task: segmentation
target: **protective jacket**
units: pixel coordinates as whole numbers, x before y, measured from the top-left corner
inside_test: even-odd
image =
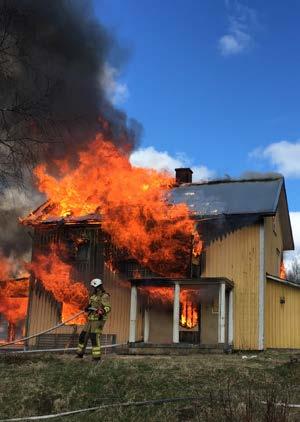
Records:
[[[111,309],[110,300],[109,294],[104,291],[100,291],[96,293],[91,295],[89,301],[89,308],[95,309],[96,310],[91,310],[88,315],[88,320],[91,321],[97,321],[101,320],[106,321],[108,317],[108,315]]]
[[[105,322],[111,309],[110,300],[109,294],[104,291],[98,291],[91,295],[89,301],[89,305],[87,309],[88,315],[88,321],[83,328],[82,332],[80,333],[78,346],[77,349],[77,354],[82,357],[85,352],[88,341],[90,338],[92,345],[92,355],[94,359],[99,359],[101,355],[100,336],[102,332]]]

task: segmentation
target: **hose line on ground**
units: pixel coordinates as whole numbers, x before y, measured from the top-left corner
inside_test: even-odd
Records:
[[[54,414],[26,417],[6,419],[0,420],[0,422],[14,422],[36,420],[41,420],[50,419],[82,413],[96,411],[103,409],[115,407],[123,407],[138,406],[153,405],[157,405],[177,402],[184,401],[194,401],[200,399],[196,397],[178,397],[176,398],[170,398],[151,400],[132,402],[106,404],[88,408]]]
[[[55,326],[38,333],[25,337],[18,339],[14,341],[2,344],[0,344],[0,348],[1,348],[21,342],[31,339],[55,330],[56,329],[64,325],[70,321],[76,318],[85,312],[83,311],[81,311],[71,317]]]

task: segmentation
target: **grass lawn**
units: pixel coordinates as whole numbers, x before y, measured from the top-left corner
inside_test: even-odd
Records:
[[[95,365],[89,356],[80,361],[69,355],[0,355],[0,419],[55,413],[113,403],[177,397],[197,397],[197,400],[159,405],[105,408],[97,411],[55,419],[67,421],[245,421],[281,421],[300,421],[300,410],[274,406],[272,402],[293,403],[300,404],[300,363],[289,363],[290,352],[265,352],[252,359],[242,359],[243,354],[151,357],[126,357],[111,355],[105,356],[101,364]],[[266,400],[267,406],[260,402]]]

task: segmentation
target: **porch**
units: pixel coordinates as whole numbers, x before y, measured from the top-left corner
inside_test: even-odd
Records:
[[[232,348],[233,342],[233,282],[225,278],[174,279],[166,278],[144,278],[142,279],[131,279],[131,290],[130,319],[128,352],[142,354],[186,354],[206,352],[217,352]],[[138,320],[138,315],[142,315],[142,321]]]

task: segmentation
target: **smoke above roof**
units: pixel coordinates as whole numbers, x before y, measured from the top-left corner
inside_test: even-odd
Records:
[[[44,141],[50,141],[44,145],[44,154],[50,162],[58,158],[72,156],[100,130],[116,144],[124,145],[129,149],[133,149],[137,143],[140,133],[140,125],[133,119],[128,119],[126,114],[114,107],[107,97],[107,92],[102,82],[107,73],[107,63],[113,59],[116,67],[126,59],[127,53],[93,15],[92,1],[86,0],[10,0],[9,2],[1,0],[1,9],[5,12],[0,21],[3,33],[7,32],[6,47],[10,48],[10,68],[6,77],[2,77],[1,84],[2,105],[11,106],[16,100],[16,96],[26,102],[31,109],[32,125],[32,132]],[[30,130],[30,124],[25,129]]]
[[[105,82],[108,64],[117,70],[128,58],[127,50],[121,47],[113,36],[99,21],[95,16],[91,0],[0,0],[0,46],[2,50],[0,57],[0,87],[1,91],[0,108],[0,153],[2,172],[0,176],[0,190],[5,207],[0,209],[0,222],[11,228],[0,241],[6,254],[16,253],[30,247],[30,238],[16,229],[16,215],[23,215],[37,205],[38,198],[29,175],[31,167],[41,162],[46,162],[50,171],[56,173],[56,159],[67,159],[71,166],[76,163],[78,153],[100,132],[116,145],[129,152],[136,147],[142,132],[141,126],[136,120],[128,118],[125,112],[117,108],[108,97]],[[22,206],[13,199],[21,182],[25,185],[29,194],[22,199]],[[12,155],[10,148],[13,143],[15,150]]]

